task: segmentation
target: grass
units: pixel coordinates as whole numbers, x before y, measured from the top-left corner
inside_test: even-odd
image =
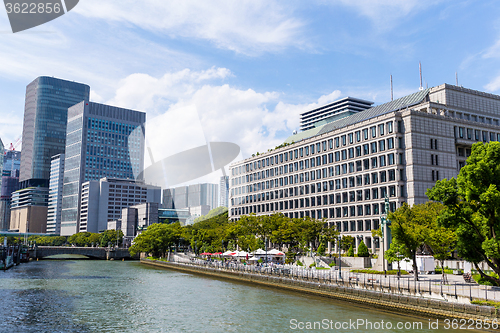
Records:
[[[316,267],[316,270],[324,270],[329,269],[331,268],[323,267]]]
[[[358,273],[376,274],[383,275],[385,274],[384,271],[380,271],[368,269],[359,269],[355,270],[351,270],[351,272]],[[387,274],[390,275],[397,275],[398,271],[396,270],[387,270]],[[406,275],[410,274],[406,271],[404,270],[401,270],[401,275]]]
[[[446,269],[444,269],[445,274],[452,274],[454,273],[453,270],[449,269],[444,268]],[[435,270],[435,274],[442,274],[442,269],[440,268],[436,268]]]
[[[496,308],[500,308],[500,302],[488,300],[473,300],[472,299],[471,304],[474,304],[484,306],[492,306]]]
[[[472,276],[475,281],[479,284],[481,285],[496,286],[496,284],[494,284],[487,280],[480,276],[482,275],[478,274],[473,274]],[[492,272],[492,273],[487,274],[491,276],[498,278],[498,275]]]

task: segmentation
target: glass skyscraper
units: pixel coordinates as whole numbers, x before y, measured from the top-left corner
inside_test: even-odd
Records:
[[[0,189],[0,230],[8,230],[10,227],[10,220],[11,200],[12,192],[18,190],[19,182],[19,175],[21,152],[13,150],[6,150],[1,159],[3,162],[2,178]]]
[[[84,101],[68,109],[67,135],[66,142],[61,227],[61,235],[71,235],[81,230],[86,231],[86,225],[80,226],[80,200],[82,183],[91,180],[98,180],[104,177],[135,180],[138,175],[142,174],[144,164],[145,113],[91,102]]]
[[[42,76],[37,78],[27,86],[22,140],[23,144],[23,153],[21,159],[20,179],[21,187],[36,186],[48,187],[50,172],[51,157],[65,152],[66,130],[68,108],[80,102],[89,100],[90,89],[88,85],[55,78]]]

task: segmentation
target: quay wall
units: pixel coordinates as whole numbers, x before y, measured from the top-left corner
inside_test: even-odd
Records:
[[[338,300],[361,304],[369,307],[414,315],[421,315],[432,318],[453,319],[475,319],[500,322],[500,312],[494,307],[450,302],[428,298],[367,290],[344,286],[340,286],[321,281],[309,281],[305,279],[297,279],[238,271],[222,270],[217,268],[147,259],[141,259],[142,264],[171,269],[183,272],[208,276],[255,284],[285,290],[325,297]]]

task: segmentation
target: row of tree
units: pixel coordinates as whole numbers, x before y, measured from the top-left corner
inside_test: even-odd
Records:
[[[195,251],[199,253],[206,252],[221,252],[227,249],[240,249],[250,251],[265,247],[265,241],[270,246],[281,248],[287,247],[290,254],[302,253],[309,250],[316,250],[323,253],[329,241],[334,242],[338,236],[338,231],[334,228],[330,228],[325,221],[308,218],[289,218],[280,213],[267,216],[248,215],[235,222],[229,221],[227,212],[188,226],[182,227],[177,223],[173,224],[155,224],[148,227],[148,229],[135,238],[134,243],[130,249],[131,254],[139,252],[151,253],[155,256],[160,256],[173,246],[182,245],[188,245]],[[347,250],[353,243],[352,236],[350,240],[344,239],[344,246]]]
[[[101,233],[80,232],[68,237],[64,236],[32,236],[28,237],[28,242],[42,246],[68,246],[72,245],[84,247],[97,246],[105,247],[110,243],[116,246],[118,238],[118,245],[121,245],[123,240],[123,232],[120,230],[107,230]],[[7,238],[9,246],[10,245],[21,243],[25,240],[21,237],[8,236]],[[3,244],[3,237],[0,237],[0,244]]]
[[[491,142],[489,143],[477,143],[473,145],[471,155],[457,177],[449,180],[445,179],[437,182],[433,188],[428,189],[426,193],[431,202],[411,207],[405,205],[389,215],[393,239],[388,257],[392,261],[398,261],[403,257],[413,258],[415,277],[418,278],[415,257],[418,250],[425,246],[429,247],[435,257],[442,262],[455,250],[458,256],[474,264],[475,268],[482,278],[494,285],[500,285],[500,142]],[[486,274],[479,266],[479,262],[486,262],[489,267],[495,274],[491,275]]]

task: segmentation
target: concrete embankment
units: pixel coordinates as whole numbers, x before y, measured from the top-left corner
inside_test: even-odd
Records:
[[[370,307],[415,315],[421,315],[432,318],[476,320],[496,321],[500,323],[500,312],[495,307],[456,303],[421,297],[361,289],[329,283],[329,281],[300,279],[245,272],[234,270],[179,263],[145,259],[141,259],[141,263],[149,265],[171,269],[188,273],[198,274],[237,281],[256,284],[269,287],[326,297],[338,300],[362,304]]]

